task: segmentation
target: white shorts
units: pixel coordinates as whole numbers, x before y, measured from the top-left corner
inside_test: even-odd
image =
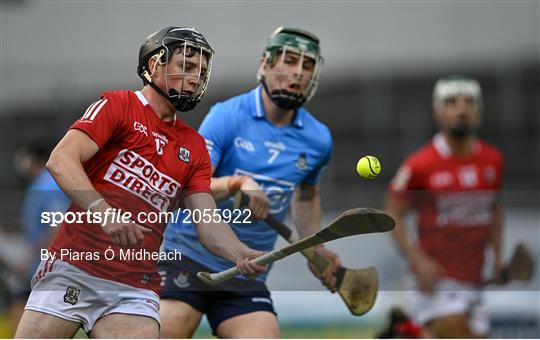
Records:
[[[438,281],[432,294],[422,293],[418,287],[415,281],[412,285],[413,287],[411,296],[410,311],[414,321],[420,324],[425,324],[432,320],[446,316],[461,314],[465,314],[469,316],[469,325],[473,333],[480,335],[487,335],[489,330],[489,317],[487,311],[482,304],[481,296],[481,292],[473,286],[469,285],[447,278],[443,278]]]
[[[89,332],[99,318],[114,313],[119,313],[151,317],[159,323],[159,296],[154,292],[149,290],[137,288],[124,284],[99,278],[91,275],[66,262],[57,259],[53,261],[49,260],[42,261],[31,282],[32,291],[28,299],[25,309],[41,312],[59,317],[63,319],[81,323],[85,332]]]

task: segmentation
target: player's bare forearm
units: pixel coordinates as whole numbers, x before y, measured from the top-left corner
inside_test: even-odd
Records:
[[[229,226],[224,223],[205,223],[202,221],[196,225],[200,242],[206,249],[215,255],[235,263],[244,256],[248,247],[240,241]],[[207,193],[195,193],[187,197],[184,201],[184,205],[187,209],[205,211],[204,209],[211,209],[208,211],[214,211],[217,207],[213,197]]]
[[[216,202],[220,202],[228,198],[238,190],[240,189],[242,183],[241,176],[223,176],[219,177],[212,177],[211,182],[211,189],[213,197]],[[215,166],[212,166],[212,173],[214,174],[215,170]]]
[[[258,183],[252,178],[248,176],[244,176],[232,175],[234,176],[213,177],[212,179],[211,186],[212,194],[217,202],[226,199],[240,190],[246,194],[249,198],[247,206],[251,211],[253,220],[264,220],[268,215],[270,208],[270,203],[266,194]]]
[[[216,202],[220,202],[230,197],[232,193],[229,190],[228,185],[231,176],[225,176],[221,177],[212,177],[211,182],[211,186],[212,194]]]
[[[47,164],[47,168],[63,192],[73,201],[83,209],[90,209],[94,212],[98,211],[103,212],[107,211],[110,207],[107,202],[103,201],[101,196],[94,188],[86,174],[82,165],[83,162],[89,159],[99,151],[98,145],[85,133],[75,129],[68,131],[64,137],[58,144],[53,151]],[[140,244],[144,238],[144,233],[151,233],[152,230],[139,225],[133,222],[125,223],[125,222],[120,223],[111,221],[102,225],[102,229],[111,239],[114,245],[127,246]]]
[[[95,201],[101,197],[92,185],[83,168],[82,163],[92,157],[99,149],[96,143],[84,132],[77,130],[69,130],[52,152],[46,166],[49,171],[61,189],[71,200],[84,209],[91,203]]]
[[[293,197],[291,203],[291,216],[301,238],[311,235],[320,230],[321,224],[321,206],[319,190],[319,185],[312,186],[302,185],[293,193]]]
[[[398,247],[408,259],[412,259],[411,258],[416,250],[416,247],[412,244],[408,238],[406,231],[406,227],[405,218],[406,214],[409,209],[409,205],[406,201],[396,198],[392,196],[388,196],[386,202],[385,210],[389,215],[393,217],[396,223],[395,228],[392,233],[392,235]]]
[[[415,245],[408,239],[406,231],[405,220],[406,213],[409,209],[409,204],[407,201],[390,195],[387,199],[385,210],[388,214],[394,218],[395,222],[395,227],[392,234],[400,250],[403,252],[411,266],[418,280],[420,290],[427,292],[433,291],[437,277],[439,276],[440,270],[438,263],[419,247]]]

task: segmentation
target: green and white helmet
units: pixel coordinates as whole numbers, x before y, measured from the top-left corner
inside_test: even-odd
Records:
[[[280,52],[282,57],[288,52],[296,53],[301,57],[301,64],[304,57],[311,58],[315,64],[313,74],[305,90],[300,94],[290,92],[285,89],[269,89],[264,76],[258,73],[257,78],[262,84],[265,90],[274,103],[278,106],[285,109],[296,109],[312,98],[317,89],[319,76],[323,61],[320,51],[319,38],[310,32],[296,28],[279,27],[270,36],[264,49],[263,56],[267,64],[274,65]]]
[[[480,111],[482,107],[482,94],[479,82],[471,78],[459,75],[453,75],[448,77],[440,78],[435,84],[433,92],[433,105],[435,110],[436,110],[443,105],[446,99],[460,95],[473,97]]]

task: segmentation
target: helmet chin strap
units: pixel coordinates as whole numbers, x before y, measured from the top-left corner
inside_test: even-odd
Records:
[[[169,89],[169,94],[168,99],[178,111],[185,112],[191,110],[197,105],[198,101],[192,100],[188,97],[187,98],[182,96],[176,89]]]
[[[188,111],[192,109],[197,105],[198,101],[190,101],[189,98],[182,98],[181,94],[177,90],[173,89],[169,89],[168,94],[162,89],[153,82],[151,77],[149,73],[145,70],[144,75],[147,81],[147,84],[151,86],[155,91],[170,102],[174,106],[176,110],[184,112]],[[155,70],[156,63],[154,66],[153,71]]]
[[[269,89],[264,76],[261,76],[260,80],[262,84],[265,91],[274,104],[280,108],[286,110],[296,110],[305,103],[307,98],[305,96],[281,89],[272,91]]]
[[[191,110],[196,106],[198,102],[193,100],[189,100],[189,98],[183,98],[177,90],[173,89],[169,89],[169,95],[153,82],[149,81],[147,84],[151,86],[155,91],[170,102],[174,106],[177,111],[185,112]]]

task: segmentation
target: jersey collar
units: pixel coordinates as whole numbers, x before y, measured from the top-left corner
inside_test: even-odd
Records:
[[[135,91],[135,93],[138,98],[143,105],[144,106],[148,105],[148,101],[140,91]]]
[[[263,104],[262,99],[261,92],[263,89],[261,85],[253,90],[254,96],[254,106],[251,111],[253,118],[260,119],[265,118],[265,113]],[[295,113],[292,125],[298,128],[303,128],[303,123],[301,115],[302,115],[303,109],[299,108]]]
[[[446,141],[442,133],[437,133],[433,138],[432,142],[435,149],[443,158],[449,158],[452,156],[452,152],[450,147]],[[480,143],[478,139],[474,137],[473,144],[473,154],[477,154],[480,150]]]
[[[135,93],[137,97],[142,104],[143,106],[147,106],[149,103],[147,99],[144,96],[141,91],[135,91]],[[175,113],[173,120],[172,125],[172,126],[176,126],[177,117]]]

